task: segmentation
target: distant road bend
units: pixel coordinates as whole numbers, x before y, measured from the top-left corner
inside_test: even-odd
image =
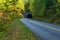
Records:
[[[41,38],[41,40],[60,40],[60,26],[57,25],[44,22],[34,20],[25,18],[21,19],[20,19],[26,26],[28,28],[33,32],[36,33],[34,34]]]

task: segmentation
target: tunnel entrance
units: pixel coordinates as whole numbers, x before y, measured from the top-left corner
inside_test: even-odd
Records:
[[[33,18],[32,13],[31,12],[27,12],[25,15],[26,18]]]
[[[26,18],[33,18],[32,15],[33,14],[27,14]]]

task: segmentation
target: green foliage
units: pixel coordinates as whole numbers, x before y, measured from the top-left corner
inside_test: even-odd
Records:
[[[33,13],[34,13],[33,16],[36,17],[34,16],[39,17],[40,17],[44,15],[45,5],[46,0],[42,1],[44,0],[34,0],[32,4],[33,5],[29,5],[32,7],[30,7]]]
[[[3,0],[2,3],[0,3],[0,12],[2,12],[2,16],[0,16],[0,32],[6,31],[6,30],[9,26],[7,26],[11,21],[20,17],[19,15],[18,12],[20,12],[20,11],[18,11],[18,9],[21,10],[21,9],[19,9],[20,6],[19,7],[16,7],[16,5],[19,5],[17,4],[18,3],[18,0]],[[4,1],[4,2],[3,2]],[[1,14],[1,13],[0,14]]]
[[[60,20],[59,22],[60,18],[59,14],[60,15],[59,13],[60,13],[59,11],[60,9],[60,3],[57,2],[57,0],[32,0],[34,1],[30,0],[30,7],[29,7],[33,14],[34,19],[40,20],[43,21],[55,23],[59,24]],[[57,6],[58,4],[59,6]]]

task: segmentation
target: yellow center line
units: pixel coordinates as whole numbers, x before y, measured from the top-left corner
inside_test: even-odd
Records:
[[[49,26],[42,24],[37,23],[32,21],[29,22],[33,22],[35,24],[43,26],[50,29],[55,30],[60,32],[60,29]]]
[[[51,27],[51,26],[44,25],[40,24],[41,25],[48,28],[58,31],[60,31],[60,29]]]
[[[60,32],[60,29],[49,26],[41,24],[38,25],[40,25],[48,28],[51,29],[55,30]],[[38,24],[38,23],[37,22],[37,24]]]
[[[48,25],[40,24],[36,22],[30,21],[32,23],[33,22],[35,24],[46,27],[47,28],[58,31],[60,32],[60,29],[49,26]]]

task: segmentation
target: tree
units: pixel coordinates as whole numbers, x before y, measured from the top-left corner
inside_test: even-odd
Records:
[[[5,31],[7,27],[6,25],[11,22],[11,21],[20,17],[20,15],[19,17],[20,11],[19,10],[23,9],[24,11],[24,5],[22,0],[0,0],[0,10],[3,14],[0,13],[1,14],[0,17],[0,31]],[[23,4],[23,5],[22,6],[22,4]],[[19,13],[19,14],[18,15],[18,13]]]

